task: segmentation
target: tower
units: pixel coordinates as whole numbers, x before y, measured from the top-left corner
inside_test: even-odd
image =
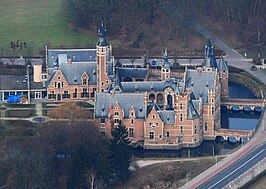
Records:
[[[163,55],[163,60],[161,68],[161,80],[164,81],[168,79],[170,79],[170,63],[168,59],[168,54],[166,50],[165,51]]]
[[[216,57],[215,59],[214,51],[214,47],[212,43],[210,36],[208,39],[207,45],[205,47],[204,55],[205,55],[204,59],[204,63],[203,65],[205,68],[205,70],[211,70],[217,68]]]
[[[108,43],[106,42],[105,38],[106,34],[106,30],[104,26],[104,24],[102,21],[100,28],[98,32],[99,39],[96,48],[97,46],[96,52],[97,58],[97,92],[100,93],[107,89],[110,83],[110,80],[108,76],[108,56],[110,52],[110,47]]]
[[[227,61],[225,61],[223,57],[220,57],[220,59],[218,63],[219,79],[219,80],[221,87],[221,91],[220,96],[223,97],[227,97],[228,95],[228,72]]]

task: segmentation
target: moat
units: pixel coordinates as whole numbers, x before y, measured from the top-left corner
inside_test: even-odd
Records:
[[[201,145],[195,148],[183,148],[179,150],[146,150],[138,149],[136,152],[136,156],[143,157],[168,157],[166,158],[175,157],[189,157],[187,156],[194,157],[199,156],[222,155],[227,153],[231,150],[243,144],[239,142],[236,142],[235,138],[229,138],[229,141],[223,141],[219,140],[211,141],[203,141]],[[228,110],[222,107],[221,110],[221,128],[232,129],[247,130],[251,130],[255,129],[258,123],[260,118],[261,112],[251,111],[247,112],[242,110],[240,111]],[[257,97],[253,94],[250,90],[243,86],[229,81],[229,98],[243,98],[247,99],[248,98],[253,99]],[[247,141],[243,141],[244,143]]]

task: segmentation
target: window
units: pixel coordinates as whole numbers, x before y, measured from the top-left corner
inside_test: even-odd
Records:
[[[154,134],[154,132],[149,132],[149,136],[150,140],[154,140],[155,139]]]
[[[82,85],[87,85],[87,79],[83,79],[82,81]]]
[[[149,126],[155,128],[153,127],[158,127],[158,123],[149,123]]]
[[[60,76],[58,76],[58,80],[62,79],[60,77]]]
[[[214,115],[214,107],[212,107],[212,109],[211,114]]]
[[[153,113],[152,118],[153,119],[155,119],[155,115]]]
[[[57,88],[60,89],[61,87],[61,85],[59,81],[57,84]]]
[[[42,74],[42,80],[47,80],[47,74]]]
[[[83,88],[83,93],[87,93],[87,88]]]
[[[119,119],[115,119],[114,122],[115,124],[119,124],[120,120]]]
[[[159,135],[160,140],[162,137],[162,135]]]
[[[114,112],[114,116],[119,116],[119,112]]]
[[[135,116],[134,115],[134,112],[131,112],[131,117]]]
[[[180,114],[180,122],[183,122],[183,116],[184,115]]]
[[[168,131],[167,130],[166,137],[170,137],[170,132]]]
[[[41,99],[42,97],[42,92],[35,92],[35,99]]]
[[[205,123],[205,131],[207,131],[208,127],[208,123],[206,121]]]
[[[183,126],[180,126],[180,134],[183,134]]]
[[[104,82],[102,82],[101,84],[103,87],[104,83]]]
[[[131,125],[134,125],[134,119],[131,119]]]
[[[62,89],[64,87],[64,83],[62,81],[61,83]]]
[[[212,99],[211,97],[211,103],[215,102],[214,101],[213,97]]]
[[[181,102],[180,104],[180,110],[184,109],[183,108],[183,104]]]
[[[129,128],[128,135],[130,137],[134,137],[134,128]]]
[[[194,129],[194,134],[197,134],[197,126],[195,124]]]
[[[57,82],[55,82],[54,85],[55,88],[57,88]]]
[[[105,119],[103,117],[100,121],[101,124],[105,124]]]

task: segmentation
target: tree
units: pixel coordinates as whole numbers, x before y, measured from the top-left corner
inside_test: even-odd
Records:
[[[119,179],[124,180],[130,175],[129,167],[131,166],[132,162],[132,154],[133,156],[131,149],[131,142],[128,138],[128,135],[127,128],[120,122],[118,126],[115,126],[112,130],[111,135],[112,133],[111,144],[111,151],[112,155],[111,158],[112,166],[114,170],[114,173],[115,177]]]
[[[88,113],[87,110],[83,109],[74,102],[72,101],[67,101],[63,103],[59,106],[60,107],[54,108],[48,111],[48,117],[56,119],[68,119],[69,121],[69,123],[76,121],[74,120],[86,119]]]

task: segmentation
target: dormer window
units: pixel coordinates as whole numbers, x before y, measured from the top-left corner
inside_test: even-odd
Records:
[[[74,79],[74,83],[77,83],[77,78],[75,77]]]
[[[142,106],[140,106],[139,111],[142,112],[143,108],[142,110]]]
[[[87,85],[87,79],[83,79],[82,81],[82,85]]]

